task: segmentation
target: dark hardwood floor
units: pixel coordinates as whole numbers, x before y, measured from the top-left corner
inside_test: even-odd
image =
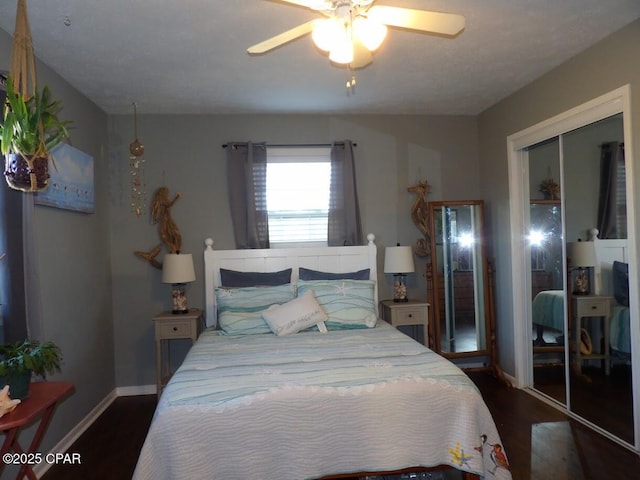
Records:
[[[131,478],[157,403],[156,394],[140,396],[118,397],[69,449],[67,453],[79,453],[82,463],[78,465],[53,465],[41,479],[46,480],[118,480]]]
[[[480,390],[494,418],[510,462],[514,480],[628,480],[640,478],[640,459],[637,455],[570,419],[560,412],[522,391],[508,387],[486,373],[474,372],[469,374]],[[155,408],[157,398],[153,396],[119,397],[101,416],[69,449],[69,453],[80,453],[82,465],[60,466],[51,467],[42,480],[68,480],[83,479],[104,480],[130,479]]]

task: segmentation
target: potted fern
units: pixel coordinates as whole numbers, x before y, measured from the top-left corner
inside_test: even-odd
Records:
[[[12,399],[24,399],[27,395],[32,373],[46,379],[46,374],[52,374],[60,369],[62,354],[60,348],[52,342],[42,342],[27,340],[0,345],[0,389],[5,385],[9,385],[9,391]]]
[[[50,90],[47,85],[40,91],[36,88],[33,95],[28,97],[14,90],[11,77],[6,77],[7,93],[3,114],[3,121],[0,125],[1,152],[5,157],[5,178],[11,188],[27,192],[41,191],[47,188],[49,179],[48,163],[51,149],[70,136],[67,130],[71,122],[61,120],[57,117],[62,108],[60,102],[52,99]]]

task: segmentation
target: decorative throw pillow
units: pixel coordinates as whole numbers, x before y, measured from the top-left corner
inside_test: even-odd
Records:
[[[319,330],[323,333],[327,331],[324,321],[328,318],[326,314],[318,303],[312,290],[307,290],[304,295],[298,297],[282,305],[275,305],[262,312],[262,316],[276,336],[294,334],[317,324]]]
[[[629,264],[617,261],[613,261],[613,279],[614,297],[618,303],[625,306],[629,307],[629,289],[628,266]]]
[[[294,291],[291,284],[277,286],[232,288],[215,288],[219,325],[225,334],[258,334],[271,333],[269,326],[262,317],[262,312],[271,306],[288,302],[294,298]]]
[[[319,280],[309,281],[299,280],[298,285],[298,296],[304,295],[309,290],[313,290],[317,300],[329,318],[325,323],[328,329],[341,329],[375,327],[377,320],[374,295],[375,287],[375,282],[371,280]]]
[[[235,288],[262,286],[277,286],[287,284],[291,282],[291,268],[275,272],[242,272],[220,268],[221,285],[224,287]]]
[[[370,274],[370,269],[365,269],[353,272],[339,273],[323,272],[300,267],[298,276],[300,280],[332,280],[341,279],[364,280],[369,280]]]

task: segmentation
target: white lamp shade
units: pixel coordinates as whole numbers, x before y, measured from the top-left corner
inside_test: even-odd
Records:
[[[191,254],[177,253],[175,254],[168,254],[164,257],[162,273],[162,282],[173,284],[186,283],[195,281],[195,276],[193,260]]]
[[[415,271],[412,248],[409,246],[397,246],[393,247],[386,247],[385,252],[384,273],[400,274],[403,273],[410,273]]]
[[[577,267],[596,267],[597,261],[594,242],[586,241],[582,242],[573,242],[568,244],[568,250],[567,254],[572,266]]]

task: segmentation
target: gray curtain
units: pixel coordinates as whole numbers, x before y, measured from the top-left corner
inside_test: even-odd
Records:
[[[269,248],[268,217],[266,195],[266,170],[267,164],[266,147],[264,143],[229,143],[226,148],[228,184],[230,205],[236,245],[237,249],[258,248]]]
[[[328,220],[328,246],[347,246],[362,245],[364,241],[362,230],[356,184],[356,179],[352,141],[346,140],[342,142],[336,142],[332,145],[331,154],[331,170],[330,193]]]
[[[600,175],[599,198],[597,227],[599,231],[598,237],[602,239],[614,239],[619,237],[617,221],[618,193],[618,175],[620,166],[624,164],[624,154],[623,145],[615,141],[601,144]]]
[[[13,342],[27,338],[28,334],[27,319],[27,307],[25,295],[25,265],[28,250],[24,241],[24,197],[33,195],[23,193],[9,188],[4,178],[0,176],[0,253],[6,253],[5,257],[0,261],[0,311],[2,319],[2,343]]]

